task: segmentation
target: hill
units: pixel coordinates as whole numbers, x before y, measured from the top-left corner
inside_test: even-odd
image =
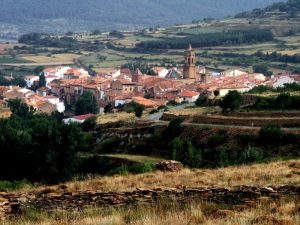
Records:
[[[275,3],[262,9],[257,8],[250,12],[244,12],[240,13],[235,16],[237,18],[259,18],[276,17],[279,19],[294,19],[299,17],[300,5],[300,1],[298,0],[289,0],[286,2],[281,2]]]
[[[187,3],[182,0],[167,0],[163,1],[155,0],[145,0],[141,1],[129,0],[117,0],[113,1],[105,0],[53,0],[49,1],[31,0],[26,1],[10,0],[2,0],[0,3],[1,12],[0,19],[0,26],[3,31],[0,35],[0,37],[16,37],[20,33],[26,33],[35,31],[44,32],[65,33],[69,30],[77,32],[82,31],[90,31],[94,29],[105,30],[138,28],[147,27],[166,26],[178,23],[185,23],[209,17],[221,18],[226,16],[233,15],[239,12],[256,8],[264,7],[280,0],[254,0],[250,1],[244,0],[202,0],[200,4],[198,0],[191,0]]]

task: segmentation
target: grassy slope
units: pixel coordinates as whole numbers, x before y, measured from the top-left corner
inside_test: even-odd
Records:
[[[214,169],[185,169],[177,173],[170,173],[156,172],[136,175],[105,177],[98,177],[83,181],[75,181],[64,183],[70,191],[100,190],[103,191],[132,191],[138,188],[172,187],[183,186],[208,186],[227,187],[239,185],[257,185],[261,186],[289,184],[296,185],[300,184],[300,160],[290,160],[288,161],[276,162],[265,164],[257,164],[233,167]],[[18,192],[24,192],[37,191],[50,188],[55,190],[59,186],[41,186],[34,189],[29,188],[18,190]]]
[[[76,225],[123,225],[127,224],[138,225],[198,225],[196,224],[210,225],[296,225],[300,223],[299,210],[299,198],[293,199],[282,199],[272,202],[263,200],[256,204],[251,204],[241,207],[233,207],[225,205],[218,205],[210,203],[192,202],[184,205],[174,204],[170,202],[166,202],[150,206],[141,205],[134,207],[130,207],[115,209],[110,208],[102,209],[91,209],[83,211],[66,212],[58,212],[50,214],[33,211],[29,211],[23,216],[14,218],[9,221],[4,222],[0,224],[11,225],[17,224],[28,225],[65,225],[69,224]]]
[[[198,201],[197,200],[184,204],[180,204],[177,202],[161,202],[155,205],[139,205],[134,207],[128,206],[117,209],[109,208],[100,209],[94,208],[82,211],[64,212],[53,212],[50,214],[37,211],[29,210],[21,216],[13,218],[11,220],[0,223],[8,225],[18,224],[29,225],[64,225],[68,224],[79,225],[123,225],[127,224],[142,225],[167,225],[171,224],[178,225],[194,225],[198,224],[211,225],[230,225],[234,224],[253,225],[265,225],[269,224],[284,225],[292,225],[300,223],[299,209],[299,197],[296,196],[274,201],[263,199],[258,202],[240,206],[224,205]],[[70,191],[82,190],[123,191],[130,191],[134,190],[138,187],[151,188],[159,187],[192,186],[216,186],[225,187],[239,185],[260,185],[264,186],[289,184],[294,185],[299,185],[300,181],[300,160],[291,160],[283,162],[276,162],[268,164],[257,164],[246,166],[222,168],[214,170],[192,170],[186,169],[178,173],[167,173],[157,172],[148,174],[97,178],[86,181],[80,181],[65,183]],[[48,189],[56,189],[57,185],[50,187],[41,187],[35,190]],[[24,190],[21,192],[27,192],[32,190]]]

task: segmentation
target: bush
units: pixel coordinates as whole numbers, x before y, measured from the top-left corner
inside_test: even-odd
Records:
[[[26,180],[21,180],[19,181],[0,181],[0,191],[4,190],[5,191],[11,191],[18,190],[23,188],[32,186],[32,184]]]
[[[195,102],[195,105],[198,106],[202,106],[206,105],[208,101],[208,97],[204,95],[200,95]]]
[[[120,140],[122,139],[116,136],[114,136],[109,138],[108,138],[103,141],[100,145],[98,149],[99,152],[104,153],[109,153],[117,151],[117,150],[119,147],[122,140]]]
[[[198,168],[201,166],[202,158],[201,151],[197,150],[189,139],[183,140],[180,138],[176,138],[170,143],[171,151],[171,159],[179,161],[186,165],[196,168]]]
[[[248,148],[242,155],[242,159],[243,163],[262,162],[260,161],[262,161],[264,157],[264,153],[263,153],[262,149],[258,148]]]
[[[129,170],[128,166],[123,164],[122,166],[118,167],[117,168],[112,170],[107,173],[107,175],[111,176],[114,175],[118,175],[125,176],[129,175]]]
[[[176,106],[180,104],[178,103],[174,100],[169,100],[167,104],[169,106]]]
[[[229,110],[232,111],[240,107],[242,102],[242,97],[240,93],[238,91],[234,90],[235,91],[229,91],[229,93],[225,95],[223,99],[220,101],[219,106],[223,109],[223,113],[224,112]]]
[[[158,112],[160,111],[156,109],[154,109],[150,111],[149,114],[159,113]]]
[[[136,164],[131,167],[130,170],[131,171],[134,173],[146,173],[154,171],[155,167],[153,163],[149,162],[145,162],[144,164]]]
[[[268,144],[275,145],[279,143],[280,143],[283,133],[279,126],[272,125],[271,126],[267,126],[262,128],[261,129],[259,133],[259,141],[263,144]]]

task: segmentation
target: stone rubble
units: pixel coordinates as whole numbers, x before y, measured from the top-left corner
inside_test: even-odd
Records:
[[[66,189],[52,190],[44,191],[36,193],[22,194],[12,194],[5,192],[0,192],[0,218],[3,220],[8,217],[20,213],[25,209],[29,207],[32,208],[32,207],[49,212],[59,210],[80,210],[91,207],[106,207],[110,206],[117,207],[142,203],[147,203],[149,204],[167,200],[172,200],[182,202],[187,202],[193,200],[199,200],[210,201],[218,203],[233,204],[237,205],[246,204],[250,205],[260,199],[269,198],[276,199],[285,196],[295,196],[300,197],[300,186],[259,187],[253,186],[237,186],[239,187],[225,188],[190,188],[186,187],[180,188],[176,188],[138,189],[131,192],[103,192],[94,190],[82,192],[71,192]]]

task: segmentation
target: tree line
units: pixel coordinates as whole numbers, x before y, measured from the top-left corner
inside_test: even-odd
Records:
[[[296,17],[299,12],[300,8],[300,2],[297,0],[289,0],[286,2],[278,2],[266,7],[263,9],[257,8],[250,12],[245,12],[239,13],[234,17],[239,18],[249,18],[266,17],[268,12],[273,12],[277,11],[286,13],[287,16],[291,18]]]
[[[18,99],[9,101],[9,105],[13,113],[11,117],[7,119],[0,119],[0,180],[19,180],[26,179],[33,182],[55,183],[64,181],[70,179],[76,172],[78,157],[78,152],[87,150],[91,142],[91,138],[88,133],[84,132],[81,126],[74,124],[67,125],[62,122],[63,115],[57,112],[50,115],[35,115],[35,110],[23,103]]]
[[[226,45],[247,44],[271,41],[275,38],[274,37],[271,31],[267,29],[252,29],[248,30],[232,30],[221,32],[202,34],[198,34],[189,36],[184,38],[180,38],[164,39],[157,41],[144,41],[138,44],[137,43],[137,48],[150,49],[183,49],[187,48],[187,43],[193,44],[191,45],[196,48],[201,47],[215,46]]]
[[[33,32],[34,33],[30,33],[22,35],[21,35],[19,39],[19,43],[21,43],[31,45],[47,47],[64,48],[74,50],[82,49],[87,50],[93,51],[98,50],[103,47],[100,43],[96,43],[79,41],[73,38],[74,37],[64,36],[60,37],[56,36],[52,36],[48,34],[45,34]]]

